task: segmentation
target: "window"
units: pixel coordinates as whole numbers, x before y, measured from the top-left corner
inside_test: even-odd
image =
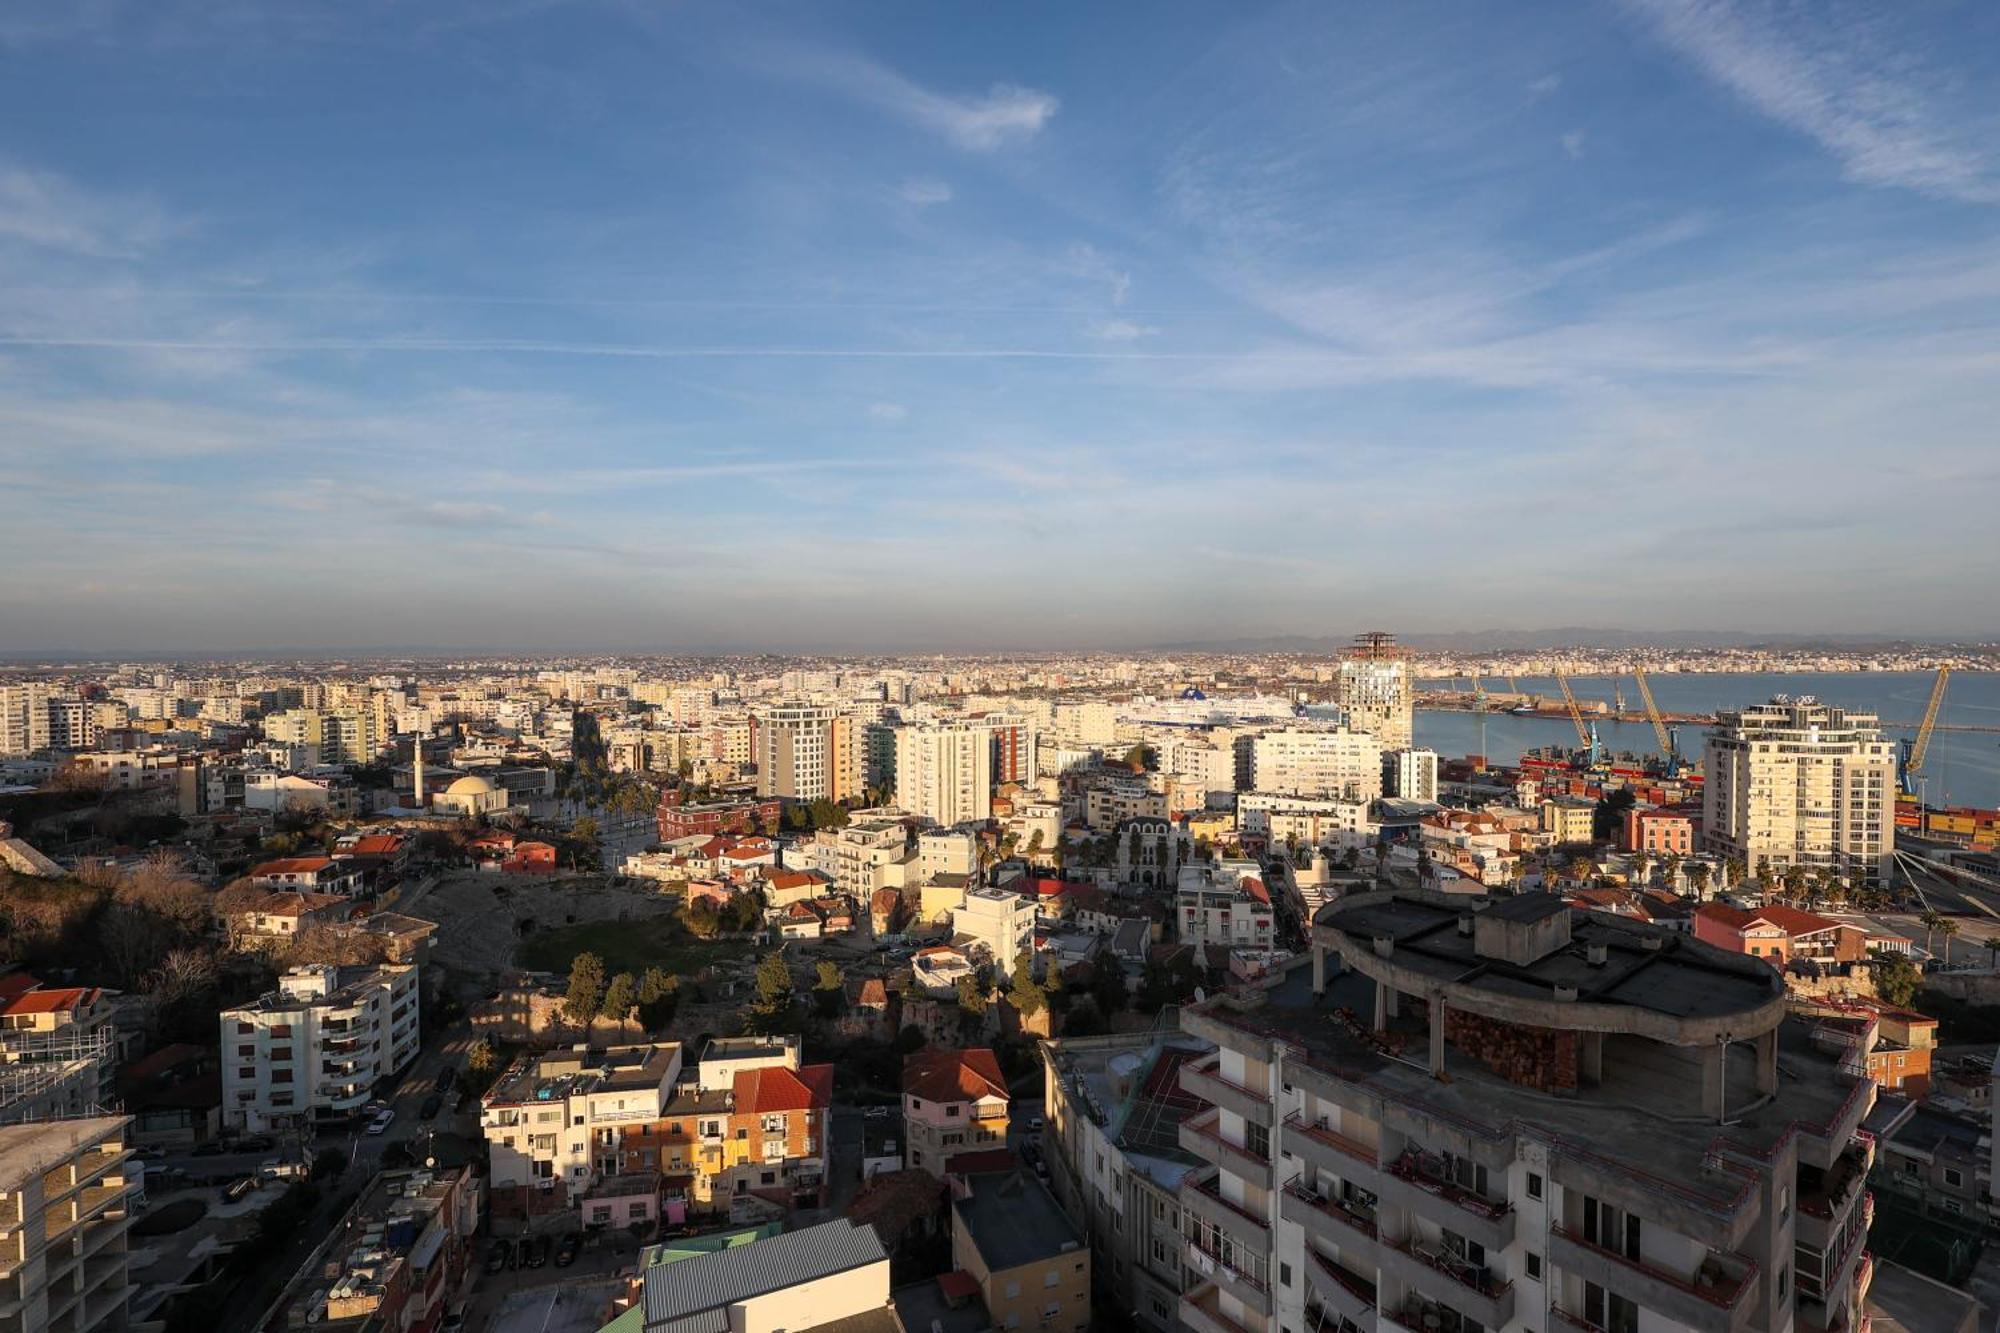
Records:
[[[1778,1297],[1782,1300],[1788,1295],[1789,1265],[1781,1265],[1778,1271],[1776,1289]]]
[[[946,1113],[947,1117],[956,1117],[960,1115],[962,1111],[962,1107],[958,1105],[955,1104],[946,1106]]]
[[[1544,1183],[1541,1175],[1534,1172],[1528,1172],[1526,1179],[1526,1187],[1527,1197],[1532,1200],[1541,1200],[1544,1196]]]
[[[1539,1254],[1527,1251],[1524,1255],[1524,1274],[1529,1280],[1541,1281],[1543,1274],[1543,1263],[1542,1258]]]
[[[1056,1272],[1052,1270],[1045,1274],[1044,1281],[1045,1288],[1054,1288],[1060,1283],[1060,1275]]]
[[[1292,1286],[1292,1271],[1289,1264],[1281,1262],[1279,1270],[1279,1277],[1280,1285],[1287,1287]]]
[[[1957,1168],[1945,1167],[1943,1173],[1946,1185],[1952,1187],[1962,1187],[1964,1182],[1963,1172]]]
[[[1004,1294],[1007,1299],[1014,1299],[1019,1297],[1020,1293],[1019,1282],[1008,1282],[1004,1290]]]

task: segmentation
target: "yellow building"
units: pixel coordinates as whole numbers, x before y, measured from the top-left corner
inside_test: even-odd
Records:
[[[1048,1190],[1033,1175],[1017,1171],[969,1177],[967,1195],[953,1201],[952,1266],[970,1275],[978,1285],[992,1328],[1037,1329],[1066,1333],[1082,1333],[1091,1325],[1090,1250]]]

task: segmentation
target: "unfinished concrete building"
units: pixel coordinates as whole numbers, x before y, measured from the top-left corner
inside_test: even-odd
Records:
[[[1312,953],[1259,989],[1182,1010],[1183,1028],[1218,1045],[1216,1066],[1183,1073],[1220,1110],[1213,1125],[1183,1141],[1209,1165],[1180,1186],[1193,1278],[1179,1314],[1198,1333],[1250,1330],[1607,1330],[1853,1330],[1872,1267],[1864,1248],[1870,1144],[1856,1132],[1874,1101],[1874,1085],[1787,1021],[1783,983],[1767,965],[1628,919],[1574,910],[1548,894],[1485,900],[1380,891],[1348,897],[1320,911],[1312,927]]]

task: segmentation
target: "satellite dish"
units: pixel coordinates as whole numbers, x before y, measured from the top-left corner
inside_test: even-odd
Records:
[[[1194,1003],[1199,1004],[1205,1000],[1205,987],[1197,986],[1194,995]]]
[[[426,1156],[425,1163],[426,1168],[435,1169],[438,1165],[438,1161],[434,1155]]]

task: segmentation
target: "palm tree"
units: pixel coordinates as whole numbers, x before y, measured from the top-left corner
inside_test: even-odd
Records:
[[[1742,883],[1746,875],[1746,864],[1741,856],[1731,856],[1723,862],[1723,880],[1725,888],[1733,887]]]
[[[1986,937],[1982,943],[1989,953],[1989,966],[2000,967],[2000,933]]]
[[[1710,866],[1706,862],[1696,861],[1688,864],[1686,876],[1688,890],[1695,898],[1704,898],[1711,874]]]
[[[1767,899],[1774,893],[1778,880],[1777,873],[1769,863],[1759,863],[1754,878],[1763,897]]]
[[[1648,873],[1652,864],[1650,856],[1642,850],[1634,853],[1631,862],[1635,886],[1643,888],[1648,883]]]
[[[1668,891],[1678,891],[1683,863],[1683,858],[1679,855],[1671,852],[1662,856],[1660,863],[1661,876]]]
[[[1941,914],[1934,909],[1927,909],[1918,917],[1925,930],[1925,949],[1927,954],[1932,952],[1932,937],[1942,926],[1944,919]]]
[[[1782,883],[1789,901],[1795,905],[1803,895],[1808,881],[1808,873],[1805,867],[1794,864],[1786,867],[1782,874]]]
[[[1960,933],[1959,923],[1955,919],[1943,918],[1938,927],[1938,932],[1944,939],[1944,964],[1948,969],[1951,965],[1950,947],[1952,939]]]

